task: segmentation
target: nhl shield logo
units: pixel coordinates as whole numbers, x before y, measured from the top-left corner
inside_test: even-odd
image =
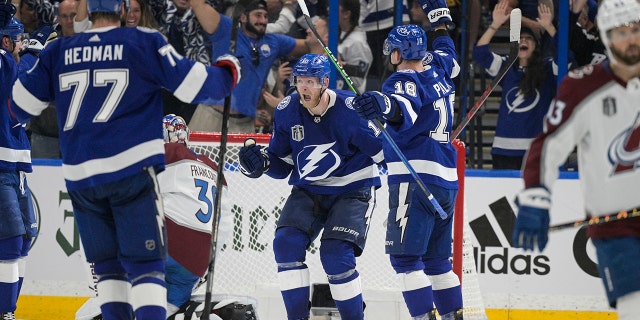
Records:
[[[616,112],[617,110],[615,97],[608,96],[603,99],[603,114],[607,116],[612,116],[617,113]]]
[[[293,140],[296,141],[300,141],[304,139],[304,127],[301,125],[296,125],[291,128],[291,135]]]

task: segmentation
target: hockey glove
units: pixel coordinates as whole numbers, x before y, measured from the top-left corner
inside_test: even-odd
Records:
[[[377,91],[368,91],[354,98],[353,105],[354,108],[361,118],[368,120],[381,119],[387,120],[391,118],[395,118],[396,113],[398,109],[397,103],[386,95]]]
[[[37,56],[44,48],[44,47],[47,42],[56,38],[57,34],[51,24],[45,24],[38,29],[33,32],[29,35],[29,41],[25,48],[26,51],[32,53]]]
[[[233,81],[232,89],[234,89],[236,85],[240,82],[241,78],[241,66],[239,61],[234,55],[226,54],[219,57],[213,65],[213,66],[225,68],[230,72],[233,77],[234,83]]]
[[[550,220],[549,211],[551,204],[551,196],[548,190],[544,187],[535,187],[523,190],[516,198],[516,203],[518,206],[518,211],[513,236],[514,247],[519,247],[528,250],[535,250],[536,245],[542,253],[548,241],[548,232]]]
[[[12,4],[10,0],[0,0],[0,29],[4,29],[9,23],[16,12],[16,7]]]
[[[452,21],[449,8],[448,8],[446,0],[419,0],[422,8],[430,22],[431,29],[434,29],[438,26],[442,24],[446,24],[448,30],[454,29],[455,25]]]
[[[239,151],[240,169],[242,173],[251,178],[259,178],[269,167],[270,163],[266,147],[256,145],[255,140],[250,138],[245,140],[244,145]]]

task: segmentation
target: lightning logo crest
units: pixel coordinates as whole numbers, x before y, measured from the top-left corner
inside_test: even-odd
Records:
[[[335,142],[324,144],[306,146],[298,155],[298,160],[299,168],[298,173],[301,179],[304,179],[310,181],[316,181],[321,180],[327,177],[336,169],[340,166],[341,162],[339,155],[335,151],[331,149],[335,144]],[[315,172],[316,175],[310,175]]]

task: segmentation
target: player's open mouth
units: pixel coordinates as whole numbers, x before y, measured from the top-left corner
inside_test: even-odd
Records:
[[[312,98],[311,95],[305,94],[302,95],[303,100],[308,102],[311,101]]]

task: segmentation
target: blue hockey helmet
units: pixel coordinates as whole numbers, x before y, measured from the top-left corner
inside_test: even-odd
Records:
[[[304,54],[298,61],[295,65],[293,69],[293,76],[301,76],[316,77],[322,79],[329,77],[330,71],[330,66],[328,58],[326,56],[319,54]]]
[[[387,38],[384,43],[383,50],[383,55],[390,55],[395,49],[399,50],[402,58],[408,60],[420,60],[425,57],[427,50],[427,38],[423,29],[416,25],[410,24],[412,25],[402,25],[396,27],[390,31]]]
[[[5,37],[3,36],[7,36],[11,38],[13,42],[17,42],[20,41],[19,36],[24,33],[24,27],[22,23],[16,18],[12,17],[9,22],[4,28],[0,29],[0,36]]]
[[[94,13],[99,12],[120,14],[122,5],[124,0],[88,0],[87,5],[89,13]]]
[[[164,116],[162,120],[163,130],[163,138],[165,142],[174,142],[183,144],[186,146],[188,145],[190,134],[190,130],[187,125],[186,121],[181,117],[174,114],[169,114]]]

